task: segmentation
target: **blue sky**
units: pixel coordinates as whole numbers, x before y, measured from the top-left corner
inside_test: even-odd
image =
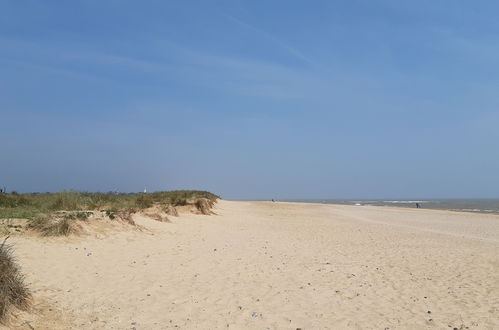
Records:
[[[166,190],[184,188],[207,189],[229,199],[299,198],[499,198],[499,3],[495,1],[306,1],[54,1],[0,1],[0,184],[19,191],[53,191],[67,189],[110,191]]]

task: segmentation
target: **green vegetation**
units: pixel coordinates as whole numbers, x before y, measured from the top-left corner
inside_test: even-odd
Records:
[[[78,230],[78,226],[74,220],[86,220],[95,211],[104,211],[110,219],[119,219],[133,224],[130,214],[139,210],[145,209],[157,204],[164,210],[176,213],[174,206],[189,205],[194,205],[203,213],[208,214],[206,208],[208,204],[209,209],[219,197],[207,191],[179,190],[148,193],[133,193],[127,194],[105,193],[97,193],[70,191],[65,191],[54,193],[32,193],[24,194],[14,193],[8,194],[0,192],[0,219],[10,219],[17,218],[30,220],[28,227],[48,236],[53,235],[67,235]]]
[[[4,324],[7,322],[9,313],[12,307],[15,307],[22,310],[26,310],[30,307],[31,295],[28,289],[24,283],[24,278],[19,269],[13,257],[11,247],[5,244],[6,238],[0,246],[0,324]]]
[[[106,193],[97,193],[70,191],[64,191],[55,193],[27,194],[0,194],[0,218],[26,218],[30,219],[42,214],[50,214],[57,211],[75,211],[108,210],[114,212],[128,210],[138,210],[150,207],[155,203],[164,204],[169,204],[175,206],[195,204],[197,200],[203,198],[214,201],[219,197],[211,193],[203,191],[183,190],[177,191],[170,191],[147,193],[118,194]]]
[[[79,226],[77,222],[75,217],[68,217],[56,218],[44,215],[40,215],[31,220],[28,226],[28,228],[32,229],[40,233],[44,236],[66,236],[72,233],[78,232]]]

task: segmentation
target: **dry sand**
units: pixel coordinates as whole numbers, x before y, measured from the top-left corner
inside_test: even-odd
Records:
[[[58,239],[14,238],[16,255],[34,293],[35,313],[22,315],[13,323],[27,329],[235,329],[499,329],[499,216],[418,209],[286,203],[220,201],[215,208],[217,215],[207,216],[189,214],[171,218],[173,223],[162,223],[135,216],[135,220],[147,229],[143,231],[121,231],[98,237],[93,236]]]

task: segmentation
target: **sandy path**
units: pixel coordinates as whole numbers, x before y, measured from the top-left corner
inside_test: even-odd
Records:
[[[103,238],[88,237],[57,240],[15,239],[16,254],[33,290],[39,314],[29,316],[28,323],[36,329],[289,329],[384,329],[499,329],[499,216],[426,210],[310,204],[220,201],[216,208],[217,216],[183,215],[169,224],[143,219],[137,219],[149,232],[118,232]]]

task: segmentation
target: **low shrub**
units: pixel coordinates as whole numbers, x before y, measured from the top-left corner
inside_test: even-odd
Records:
[[[144,194],[139,195],[136,200],[136,204],[137,208],[142,209],[148,208],[153,206],[154,202],[154,200],[152,196],[144,193]]]

